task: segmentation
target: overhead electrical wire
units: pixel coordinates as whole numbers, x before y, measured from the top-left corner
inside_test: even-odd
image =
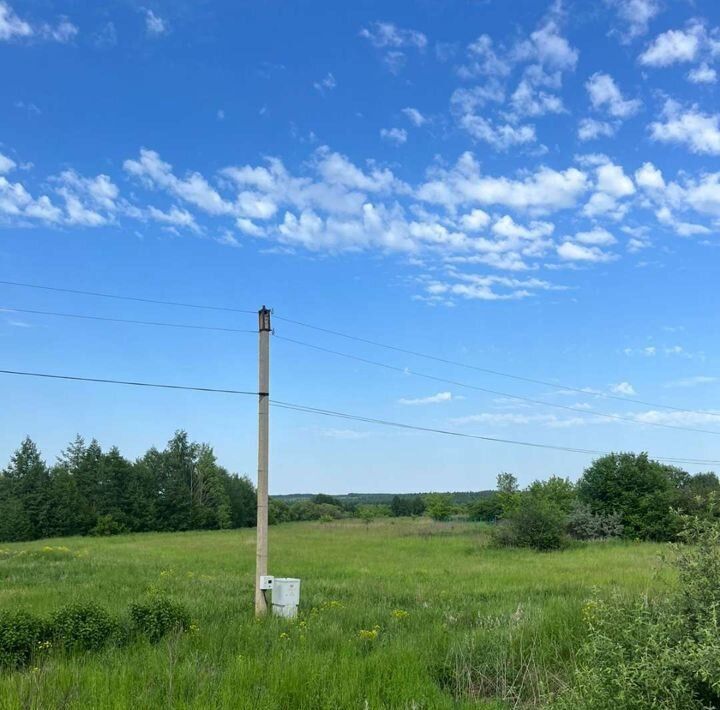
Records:
[[[436,428],[426,427],[376,418],[369,417],[277,400],[270,400],[274,407],[306,413],[338,418],[372,424],[468,439],[473,439],[491,442],[591,455],[607,455],[607,451],[569,447],[520,440],[500,438]],[[97,378],[40,372],[0,369],[0,374],[92,383],[121,385],[139,387],[194,391],[221,394],[259,396],[257,392],[230,389],[124,380],[107,378]],[[680,463],[698,465],[720,465],[720,460],[712,460],[676,457],[654,456],[658,460],[674,463]]]
[[[316,331],[428,360],[528,383],[537,384],[583,395],[598,397],[639,405],[686,413],[699,414],[716,417],[720,417],[720,413],[706,410],[691,409],[598,391],[563,384],[556,382],[516,374],[479,366],[410,349],[358,336],[279,315],[273,312],[273,319]],[[0,280],[0,284],[5,285],[56,292],[179,307],[250,314],[256,314],[255,310],[147,298],[76,289],[58,287],[7,280]]]
[[[456,437],[473,439],[506,444],[599,456],[608,455],[608,451],[569,447],[488,436],[415,425],[352,414],[332,410],[328,410],[280,401],[271,399],[271,405],[278,408],[366,423]],[[676,457],[653,456],[654,459],[671,463],[679,463],[699,465],[719,465],[720,461],[703,459],[695,459]]]
[[[179,307],[240,313],[247,314],[256,314],[258,310],[242,309],[234,308],[164,300],[122,295],[111,294],[100,292],[57,287],[4,280],[0,280],[0,284],[48,291],[113,299]]]
[[[687,413],[703,414],[711,416],[720,417],[720,413],[711,411],[688,409],[665,404],[649,402],[635,398],[616,395],[599,391],[565,385],[550,381],[518,375],[428,354],[353,335],[339,331],[318,326],[279,315],[273,313],[273,319],[354,341],[438,362],[497,376],[550,387],[587,396],[594,396],[621,401],[627,403],[660,408]]]
[[[174,390],[182,390],[235,395],[252,395],[257,396],[258,392],[231,389],[169,384],[163,383],[156,383],[105,378],[97,378],[59,374],[55,374],[40,372],[0,369],[0,374],[60,380],[76,381],[83,382],[121,385],[138,387],[155,388]]]
[[[126,324],[163,327],[171,328],[240,333],[250,333],[257,334],[257,330],[232,328],[189,324],[174,323],[155,321],[147,321],[90,315],[38,310],[19,308],[4,306],[0,306],[0,312],[10,312],[39,315],[79,319]]]
[[[587,416],[596,416],[616,420],[625,421],[640,426],[652,426],[705,434],[720,435],[720,431],[709,430],[657,422],[637,420],[631,417],[594,410],[578,409],[569,405],[564,405],[535,399],[520,395],[494,390],[463,382],[419,372],[410,369],[389,364],[334,350],[288,337],[275,334],[274,338],[326,353],[397,372],[439,382],[534,404],[566,410],[576,414]]]

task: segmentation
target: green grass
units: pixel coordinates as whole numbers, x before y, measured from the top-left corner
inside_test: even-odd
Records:
[[[479,524],[400,519],[376,522],[294,523],[270,528],[270,571],[276,575],[302,578],[301,617],[293,623],[274,618],[256,621],[253,614],[254,530],[130,535],[107,538],[75,538],[0,546],[0,606],[49,613],[69,601],[91,599],[120,614],[150,589],[163,590],[190,608],[197,632],[166,639],[154,646],[141,642],[92,654],[63,655],[51,650],[22,672],[0,672],[0,708],[149,708],[153,707],[302,709],[401,708],[498,708],[541,705],[543,693],[561,688],[568,677],[583,634],[580,609],[594,587],[634,594],[658,591],[671,581],[666,572],[658,573],[660,545],[633,543],[592,544],[550,554],[488,548],[486,528]],[[377,639],[361,640],[358,631],[380,626]],[[394,609],[409,612],[406,618],[394,618]]]

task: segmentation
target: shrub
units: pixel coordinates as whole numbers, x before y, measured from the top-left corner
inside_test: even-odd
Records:
[[[584,472],[577,485],[579,499],[588,505],[594,513],[619,513],[624,527],[624,534],[628,537],[664,541],[674,539],[678,529],[678,521],[672,510],[679,503],[679,494],[676,485],[683,475],[679,470],[652,460],[644,453],[638,455],[625,453],[607,455],[596,460]]]
[[[133,631],[148,638],[151,643],[156,643],[167,633],[175,630],[180,631],[186,631],[190,626],[190,613],[182,604],[175,602],[164,596],[154,596],[144,602],[138,602],[130,605],[130,618]]]
[[[580,540],[591,540],[617,538],[623,535],[623,527],[620,514],[616,513],[605,514],[601,513],[594,514],[589,507],[577,502],[568,516],[567,525],[567,531],[574,538]]]
[[[556,707],[577,710],[632,710],[640,708],[703,710],[720,707],[720,524],[695,520],[687,523],[684,538],[693,545],[676,547],[675,565],[679,573],[679,589],[665,599],[653,601],[645,598],[630,602],[617,596],[608,601],[593,599],[585,608],[589,636],[581,654],[581,662],[568,691],[556,700]]]
[[[51,634],[54,641],[68,650],[97,650],[112,642],[116,641],[119,637],[120,626],[117,620],[111,616],[107,610],[92,602],[68,604],[59,610],[51,617],[50,626]]]
[[[97,536],[107,536],[121,534],[127,531],[127,527],[117,520],[112,515],[108,514],[98,516],[96,524],[90,531],[90,535]]]
[[[451,496],[447,494],[431,493],[426,498],[426,511],[434,521],[447,521],[451,516],[454,511],[454,508]]]
[[[494,492],[488,495],[479,498],[468,505],[468,516],[471,521],[477,521],[494,522],[501,518],[503,514],[503,509],[501,496],[498,493]]]
[[[542,551],[559,549],[566,543],[565,524],[565,516],[558,506],[546,498],[527,494],[523,494],[519,496],[517,508],[508,514],[506,518],[499,523],[493,531],[493,537],[497,545],[505,546],[526,547]]]
[[[46,625],[43,620],[25,611],[17,611],[1,610],[0,615],[0,667],[18,668],[26,664],[30,659],[34,651],[46,636]]]

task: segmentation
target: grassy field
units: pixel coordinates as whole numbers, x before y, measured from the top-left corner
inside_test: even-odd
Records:
[[[613,587],[631,594],[659,591],[673,580],[658,570],[659,545],[623,543],[596,544],[549,554],[488,548],[486,527],[468,523],[434,523],[428,520],[395,519],[379,522],[292,523],[270,528],[271,573],[302,578],[301,617],[293,623],[271,618],[258,622],[253,615],[254,530],[131,535],[108,538],[75,538],[0,546],[0,606],[47,613],[72,600],[92,599],[119,613],[151,589],[162,589],[189,607],[198,630],[151,645],[145,643],[68,657],[52,651],[23,672],[0,673],[1,708],[264,708],[268,709],[485,708],[541,706],[543,691],[561,688],[572,669],[575,653],[584,636],[580,610],[595,586],[608,593]],[[361,630],[377,631],[375,638],[360,638]],[[46,545],[69,548],[42,551]]]

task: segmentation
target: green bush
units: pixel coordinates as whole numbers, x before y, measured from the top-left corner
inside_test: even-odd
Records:
[[[132,631],[148,638],[151,643],[157,643],[163,636],[172,631],[186,631],[190,626],[190,615],[186,607],[163,596],[154,596],[144,602],[138,602],[130,605],[130,615]]]
[[[578,540],[593,540],[617,538],[623,536],[623,524],[619,513],[593,513],[589,506],[577,502],[574,506],[567,519],[567,531],[574,538]]]
[[[495,543],[501,546],[526,547],[542,551],[546,551],[559,549],[565,545],[567,541],[565,530],[566,517],[561,509],[553,502],[543,497],[524,493],[519,495],[517,507],[506,516],[493,530],[493,536]]]
[[[595,597],[585,608],[589,636],[580,656],[581,661],[568,691],[555,701],[555,707],[571,710],[633,710],[640,708],[703,710],[720,707],[720,524],[694,519],[687,526],[683,537],[691,544],[676,547],[675,565],[678,570],[679,588],[665,599],[628,601],[616,596],[607,601]]]
[[[84,651],[97,650],[112,642],[117,641],[119,637],[120,625],[105,609],[92,602],[82,602],[67,605],[56,612],[52,617],[50,623],[51,634],[54,642],[68,650],[80,650]]]
[[[28,663],[34,652],[46,637],[46,625],[43,620],[25,611],[17,611],[1,610],[0,615],[0,667],[18,668]]]

